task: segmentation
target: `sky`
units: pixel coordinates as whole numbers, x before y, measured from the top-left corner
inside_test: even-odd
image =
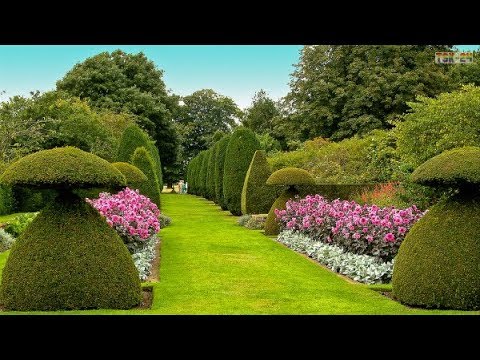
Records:
[[[126,46],[119,45],[107,46],[54,45],[6,46],[0,45],[0,92],[5,91],[0,97],[1,102],[15,95],[26,95],[35,90],[46,91],[54,89],[56,81],[62,78],[75,64],[103,51],[112,51],[119,48],[130,53],[144,52],[147,57],[155,63],[158,68],[164,70],[164,81],[168,89],[179,95],[188,95],[197,90],[210,88],[223,95],[230,96],[242,110],[249,106],[254,93],[263,88],[275,101],[289,92],[290,75],[294,69],[293,65],[298,62],[301,45],[172,45]],[[478,49],[479,45],[458,45],[459,50],[465,51]]]
[[[301,46],[283,45],[254,45],[250,46],[238,45],[227,46],[223,45],[198,45],[114,46],[81,46],[77,45],[61,46],[34,46],[0,46],[0,91],[6,91],[0,98],[0,102],[14,95],[28,95],[30,91],[36,90],[45,91],[54,89],[56,81],[62,78],[75,64],[103,51],[112,51],[118,48],[130,53],[144,52],[147,57],[155,63],[158,68],[164,70],[164,83],[173,93],[184,96],[201,89],[210,88],[219,93],[231,97],[241,109],[249,106],[254,93],[263,89],[275,100],[287,94],[289,90],[290,75],[293,71],[293,64],[298,62]]]

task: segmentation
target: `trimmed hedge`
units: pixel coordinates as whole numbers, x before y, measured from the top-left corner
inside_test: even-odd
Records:
[[[257,150],[252,159],[246,175],[243,187],[241,199],[241,210],[243,214],[260,214],[267,213],[274,202],[277,196],[274,188],[265,184],[271,174],[271,170],[266,158],[266,154],[264,150]]]
[[[163,174],[161,161],[159,151],[157,147],[153,141],[149,141],[148,140],[146,149],[150,154],[155,163],[155,167],[157,178],[161,192],[163,189]]]
[[[354,197],[362,193],[362,191],[369,189],[373,190],[376,184],[357,184],[339,185],[331,184],[327,185],[321,184],[314,185],[302,185],[296,186],[299,191],[299,196],[304,197],[307,195],[311,195],[318,194],[330,200],[333,200],[338,198],[344,200],[354,200]]]
[[[107,161],[93,154],[86,152],[74,147],[64,147],[47,150],[43,150],[26,156],[11,164],[0,177],[0,182],[10,185],[29,186],[41,188],[86,188],[106,186],[113,188],[125,186],[125,178],[119,170],[118,170]]]
[[[125,162],[116,162],[111,164],[116,167],[125,177],[126,181],[126,186],[127,186],[133,189],[137,189],[144,183],[148,180],[147,176],[139,169],[135,166]]]
[[[187,170],[187,179],[186,179],[188,183],[188,192],[195,195],[196,193],[196,165],[198,160],[198,156],[195,156],[197,157],[192,158],[188,165]]]
[[[215,144],[215,152],[216,156],[215,161],[215,175],[214,179],[215,183],[215,197],[217,202],[223,210],[227,210],[227,206],[223,194],[223,183],[224,167],[226,151],[230,140],[231,135],[226,135]]]
[[[1,298],[6,309],[23,311],[72,309],[109,308],[127,309],[141,303],[141,291],[139,277],[130,254],[115,230],[109,227],[99,213],[82,199],[74,196],[58,198],[44,209],[13,245],[2,275]]]
[[[473,199],[458,196],[440,202],[432,207],[411,229],[400,246],[399,251],[395,259],[392,282],[394,296],[402,302],[409,305],[433,308],[445,308],[469,310],[480,310],[480,198]]]
[[[216,202],[215,191],[215,166],[216,150],[215,146],[212,146],[209,150],[209,154],[207,167],[206,190],[206,198],[215,202]]]
[[[116,158],[117,162],[130,162],[131,159],[135,151],[138,147],[144,147],[148,150],[152,150],[150,146],[151,141],[148,136],[148,134],[144,131],[137,125],[129,125],[124,131],[121,138],[118,151]],[[150,155],[153,157],[153,154]]]
[[[450,186],[454,185],[461,186],[464,184],[480,184],[480,148],[471,146],[469,147],[464,147],[446,151],[428,160],[417,168],[411,175],[412,181],[423,185],[432,186]]]
[[[135,151],[130,162],[145,174],[148,179],[148,181],[140,185],[139,189],[140,193],[146,196],[160,208],[160,190],[158,181],[155,170],[155,165],[154,161],[149,153],[145,147],[138,147]]]
[[[276,171],[270,176],[266,182],[269,185],[315,185],[315,180],[306,170],[298,168],[292,167],[288,167]]]
[[[201,174],[201,170],[203,162],[203,160],[205,156],[205,151],[201,151],[197,156],[198,157],[196,167],[195,175],[196,191],[196,195],[201,196],[203,191],[202,184],[200,176]]]
[[[276,209],[282,210],[286,208],[286,204],[288,200],[293,199],[298,194],[297,190],[293,188],[289,188],[282,193],[275,201],[269,210],[267,218],[265,224],[265,235],[278,235],[280,231],[279,223],[276,220],[275,208]]]
[[[198,177],[200,191],[199,195],[203,197],[206,197],[206,190],[207,170],[208,166],[209,150],[204,150],[203,152],[202,150],[201,162],[199,170],[199,179]]]
[[[225,156],[223,183],[223,191],[225,202],[229,211],[236,216],[241,215],[241,195],[246,174],[255,151],[261,149],[260,144],[254,133],[250,129],[242,128],[237,128],[232,135],[228,144]]]
[[[0,215],[2,215],[9,214],[13,212],[14,202],[12,187],[4,185],[0,184]]]

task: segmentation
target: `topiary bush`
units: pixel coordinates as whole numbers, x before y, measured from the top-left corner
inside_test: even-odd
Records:
[[[143,184],[148,181],[147,176],[139,169],[135,166],[125,162],[116,162],[111,164],[116,167],[124,176],[126,180],[126,186],[133,189],[137,189]]]
[[[231,135],[226,135],[220,140],[215,144],[215,152],[216,156],[215,161],[215,174],[214,178],[215,186],[215,197],[217,202],[223,210],[227,210],[227,205],[226,205],[223,193],[223,180],[225,157],[226,151]]]
[[[160,208],[160,190],[158,180],[155,171],[155,165],[153,160],[151,156],[148,152],[144,147],[141,147],[136,149],[130,162],[146,175],[148,181],[141,184],[139,188],[140,193],[146,196]]]
[[[14,205],[12,188],[8,186],[0,184],[0,215],[2,215],[9,214],[13,212],[13,203]]]
[[[13,186],[12,189],[14,200],[14,212],[36,212],[41,210],[50,202],[57,196],[57,191],[53,189],[44,189],[28,188],[21,186]]]
[[[454,186],[458,189],[457,193],[433,206],[422,219],[413,226],[400,247],[395,262],[392,281],[394,296],[405,304],[430,308],[473,309],[480,309],[480,214],[479,167],[480,147],[466,147],[447,151],[428,160],[413,172],[411,179],[420,184],[435,186]]]
[[[198,175],[199,191],[199,195],[203,197],[206,197],[206,189],[207,171],[208,165],[209,151],[205,150],[201,152],[201,161],[199,167]]]
[[[16,240],[15,237],[8,232],[1,228],[0,229],[0,253],[1,253],[11,248],[11,247],[15,241]]]
[[[124,131],[121,138],[119,147],[118,152],[116,158],[117,162],[130,162],[131,159],[135,151],[138,147],[145,147],[147,151],[151,150],[150,145],[151,141],[149,138],[147,133],[142,130],[139,126],[135,125],[129,125]],[[152,156],[154,155],[150,154]]]
[[[41,151],[27,156],[10,165],[0,178],[0,181],[13,185],[19,184],[41,188],[55,188],[59,190],[58,195],[33,221],[19,237],[12,248],[3,271],[0,293],[4,307],[9,310],[48,310],[102,308],[131,308],[141,301],[141,291],[138,273],[127,249],[118,236],[91,206],[73,192],[77,188],[99,187],[106,186],[113,188],[125,186],[125,177],[113,166],[105,160],[75,148],[67,147]]]
[[[161,191],[163,188],[163,174],[161,161],[159,151],[157,147],[153,141],[148,141],[147,144],[146,148],[149,153],[154,161],[155,165],[155,171],[159,185]]]
[[[3,303],[6,309],[23,311],[40,310],[77,309],[102,308],[131,308],[140,302],[140,284],[137,271],[127,249],[118,235],[106,223],[94,209],[80,198],[59,197],[39,214],[23,234],[17,240],[12,248],[3,272],[1,289]]]
[[[261,149],[259,141],[251,130],[243,128],[237,128],[232,135],[228,144],[225,156],[223,182],[223,195],[228,209],[232,214],[237,216],[242,214],[241,209],[241,197],[246,174],[255,151]]]
[[[265,235],[278,235],[280,231],[280,228],[276,218],[275,209],[282,210],[286,209],[286,202],[291,199],[294,199],[295,195],[299,195],[299,190],[296,186],[300,185],[309,186],[315,185],[315,182],[312,176],[306,171],[302,169],[291,167],[286,168],[275,171],[267,180],[265,184],[278,186],[283,185],[289,186],[275,201],[269,210],[265,225]]]
[[[257,150],[252,159],[246,175],[242,191],[241,200],[241,210],[243,214],[256,214],[267,213],[275,200],[277,195],[273,187],[266,185],[267,180],[271,174],[270,168],[266,159],[266,153],[262,150]]]
[[[216,150],[215,146],[214,146],[209,149],[209,155],[207,167],[206,190],[207,199],[211,200],[215,202],[216,202],[215,191],[215,168]]]

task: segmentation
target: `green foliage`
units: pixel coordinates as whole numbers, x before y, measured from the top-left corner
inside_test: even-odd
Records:
[[[148,181],[148,179],[144,173],[139,169],[137,167],[126,162],[116,162],[111,164],[116,167],[125,177],[126,181],[126,186],[127,186],[133,189],[137,189],[144,183]]]
[[[417,168],[412,174],[412,181],[425,185],[434,186],[462,186],[466,184],[476,184],[479,188],[480,180],[480,147],[464,147],[446,151],[428,160]]]
[[[358,134],[366,134],[372,130],[392,127],[389,122],[407,111],[407,102],[413,100],[417,95],[432,96],[450,90],[457,85],[450,80],[447,67],[439,66],[432,61],[434,52],[449,49],[446,45],[434,45],[306,45],[302,51],[296,69],[292,75],[291,90],[285,100],[292,109],[289,115],[283,118],[276,126],[280,128],[287,122],[291,125],[282,130],[287,139],[304,141],[319,136],[339,140]]]
[[[4,185],[0,184],[0,215],[4,215],[9,214],[13,212],[13,195],[11,187]]]
[[[217,132],[229,133],[235,128],[236,124],[235,120],[240,116],[241,112],[233,100],[230,98],[217,93],[211,89],[202,89],[182,98],[184,105],[180,107],[180,111],[175,119],[178,131],[181,135],[182,141],[182,151],[184,159],[187,162],[201,151],[205,150],[214,145],[218,138]]]
[[[266,219],[268,215],[266,214],[257,214],[255,215],[254,215],[246,222],[244,226],[249,229],[254,230],[263,230],[265,226]]]
[[[288,167],[276,171],[267,178],[266,184],[271,185],[315,185],[315,182],[311,175],[305,170],[293,167]]]
[[[209,153],[207,165],[206,188],[206,198],[210,200],[212,200],[216,202],[215,195],[215,168],[216,150],[215,146],[213,146],[209,149]]]
[[[170,225],[172,221],[172,219],[171,218],[167,216],[162,213],[161,213],[159,217],[160,227],[162,229]]]
[[[17,217],[13,220],[8,222],[6,226],[5,225],[5,230],[13,236],[15,237],[19,237],[35,218],[37,215],[37,213],[25,213],[27,214],[22,214]]]
[[[261,134],[267,134],[271,133],[273,129],[273,125],[272,121],[274,117],[279,115],[280,113],[274,101],[268,97],[267,93],[263,89],[254,94],[252,101],[252,105],[246,109],[244,116],[242,120],[242,125],[256,133]]]
[[[362,192],[367,190],[373,188],[373,185],[367,184],[350,184],[346,185],[338,184],[331,184],[327,185],[321,184],[317,184],[315,185],[305,185],[295,186],[298,190],[301,197],[305,197],[306,195],[310,195],[319,194],[324,197],[333,200],[338,198],[344,200],[353,200],[358,199],[358,197]]]
[[[118,235],[93,208],[80,198],[60,197],[45,208],[21,236],[17,240],[12,248],[3,272],[1,289],[3,305],[10,310],[45,310],[107,308],[127,309],[139,304],[141,297],[139,277],[129,252]]]
[[[289,188],[282,193],[275,201],[272,205],[268,213],[267,218],[265,222],[265,235],[278,235],[280,231],[279,225],[276,219],[275,209],[282,210],[286,208],[286,204],[289,199],[294,199],[295,195],[298,195],[298,191],[295,189]]]
[[[103,52],[87,59],[81,63],[76,64],[57,84],[57,88],[82,99],[88,99],[91,106],[97,109],[105,109],[116,112],[127,112],[135,115],[136,121],[155,141],[160,153],[161,163],[168,169],[178,166],[177,162],[179,142],[178,136],[173,125],[172,119],[178,108],[178,96],[169,96],[162,78],[164,72],[156,68],[155,64],[142,53],[134,54],[127,54],[119,49],[111,53]],[[127,159],[116,159],[120,161],[127,161]]]
[[[260,147],[264,150],[265,150],[267,154],[272,154],[276,152],[281,151],[281,146],[280,142],[270,135],[271,134],[266,133],[264,134],[256,134],[256,136],[260,144]]]
[[[480,198],[468,199],[456,197],[445,200],[432,207],[425,216],[414,225],[401,245],[395,260],[393,275],[393,293],[396,298],[406,304],[431,308],[474,309],[480,309],[480,243],[479,239],[480,229]]]
[[[57,196],[58,192],[54,189],[38,189],[32,188],[32,189],[21,186],[15,186],[12,188],[14,199],[14,208],[16,212],[34,212],[39,211],[44,208],[47,204]]]
[[[205,150],[201,151],[197,157],[196,172],[195,176],[196,190],[196,195],[202,196],[204,189],[203,187],[204,183],[201,178],[203,165],[205,156],[206,155]]]
[[[277,196],[274,190],[271,186],[266,185],[267,180],[271,174],[271,170],[266,159],[265,151],[261,150],[257,150],[252,159],[250,165],[246,174],[241,196],[241,210],[243,214],[256,214],[267,213]]]
[[[146,196],[160,208],[160,190],[158,181],[155,169],[156,167],[154,161],[149,153],[145,147],[140,147],[135,150],[130,162],[146,175],[148,181],[141,184],[139,188],[140,193]]]
[[[152,157],[153,161],[154,159],[156,173],[160,189],[161,191],[163,188],[163,178],[162,165],[160,156],[159,151],[154,142],[150,141],[146,143],[146,148]]]
[[[230,138],[225,155],[223,183],[223,189],[224,199],[228,209],[233,215],[241,215],[241,195],[246,174],[255,151],[260,149],[260,145],[254,134],[251,130],[243,128],[237,128]]]
[[[138,147],[144,147],[148,150],[151,150],[150,143],[151,145],[151,141],[147,133],[138,126],[136,125],[131,125],[126,128],[122,135],[116,159],[119,162],[129,162],[133,154]],[[149,154],[153,157],[153,153]]]
[[[84,188],[106,186],[114,188],[125,185],[125,178],[120,172],[107,161],[95,155],[73,147],[66,147],[41,151],[28,155],[13,163],[6,169],[0,178],[1,182],[10,185],[30,186],[44,188]]]
[[[215,186],[215,198],[217,202],[223,210],[227,210],[227,204],[226,204],[223,192],[223,184],[224,168],[226,151],[230,140],[231,135],[226,135],[219,141],[215,145],[215,152],[216,156],[215,161],[215,174],[214,178]]]
[[[459,90],[448,93],[444,93],[435,98],[418,97],[416,102],[408,103],[412,110],[404,116],[404,121],[396,124],[397,145],[399,154],[408,171],[410,172],[425,161],[447,150],[464,146],[480,146],[480,87],[466,86]]]
[[[203,153],[201,164],[199,171],[199,175],[200,193],[201,196],[206,198],[207,196],[207,181],[208,167],[208,163],[211,152],[209,148],[208,150],[205,150],[201,153]]]
[[[6,251],[11,248],[11,247],[15,241],[16,240],[14,236],[12,236],[8,231],[7,233],[4,229],[0,228],[0,253]]]

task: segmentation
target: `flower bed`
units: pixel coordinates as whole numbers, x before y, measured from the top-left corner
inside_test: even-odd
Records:
[[[347,252],[339,246],[327,244],[314,240],[308,236],[291,230],[285,230],[279,234],[277,241],[285,245],[293,250],[307,255],[336,272],[349,277],[356,281],[369,284],[382,283],[390,282],[393,269],[393,261],[389,262],[383,262],[377,258],[369,255],[360,255]]]
[[[367,255],[375,257],[384,262],[391,261],[397,253],[400,245],[411,226],[425,214],[414,205],[405,209],[397,209],[393,207],[381,208],[375,205],[360,205],[353,201],[342,201],[338,199],[330,201],[319,195],[309,195],[302,199],[288,200],[285,210],[274,210],[282,230],[290,230],[306,235],[315,241],[337,246],[349,253],[360,255]]]
[[[148,197],[141,195],[137,190],[133,190],[128,187],[114,195],[104,192],[100,194],[98,199],[87,199],[85,200],[98,210],[100,214],[106,218],[107,223],[117,231],[132,255],[136,267],[139,272],[140,279],[145,280],[151,272],[151,264],[155,256],[155,246],[158,240],[157,235],[160,229],[160,212],[157,206]]]

